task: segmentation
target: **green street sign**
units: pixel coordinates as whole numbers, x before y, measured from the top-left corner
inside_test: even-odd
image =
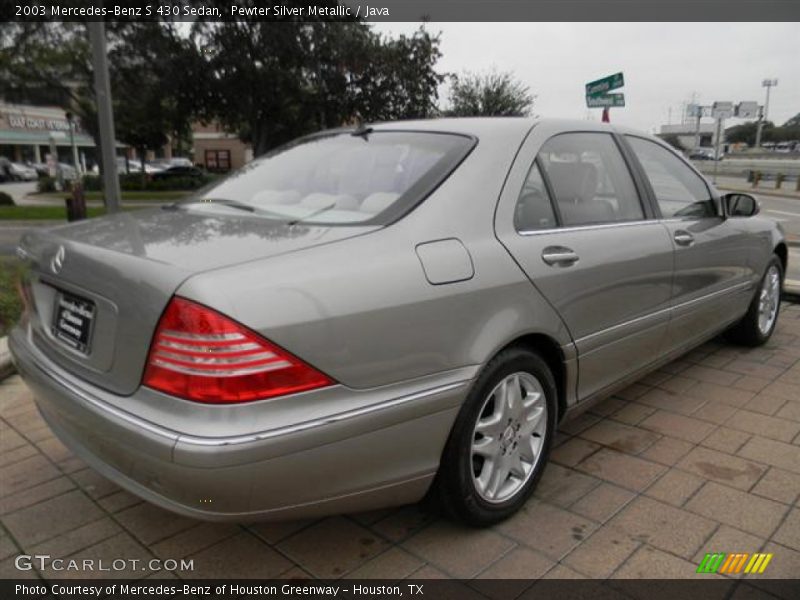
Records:
[[[625,103],[624,94],[620,93],[613,93],[611,94],[606,94],[590,96],[587,96],[586,100],[588,108],[597,107],[624,107]]]
[[[624,86],[624,80],[623,73],[620,72],[615,74],[596,80],[586,84],[586,95],[587,97],[600,95],[612,90],[620,88]]]

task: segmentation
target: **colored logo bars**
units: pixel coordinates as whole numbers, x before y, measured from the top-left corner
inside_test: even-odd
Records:
[[[742,572],[746,574],[759,574],[764,572],[767,566],[773,557],[773,553],[707,553],[698,567],[696,572],[699,573],[737,574]]]

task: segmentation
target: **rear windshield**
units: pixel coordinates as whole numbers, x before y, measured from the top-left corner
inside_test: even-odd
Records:
[[[306,138],[253,161],[217,184],[205,189],[185,206],[191,210],[214,211],[247,210],[255,215],[273,219],[324,225],[365,224],[386,224],[400,217],[422,201],[459,163],[474,145],[474,139],[454,134],[390,131],[378,131],[355,135],[349,131]]]

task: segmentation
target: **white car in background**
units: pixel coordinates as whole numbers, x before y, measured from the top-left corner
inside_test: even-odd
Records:
[[[21,181],[33,181],[38,179],[37,171],[33,168],[18,162],[11,162],[8,169],[12,180]]]

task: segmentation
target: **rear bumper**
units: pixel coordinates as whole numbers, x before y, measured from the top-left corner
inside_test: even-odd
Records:
[[[280,406],[269,401],[226,407],[194,406],[181,400],[179,408],[189,417],[175,420],[174,407],[159,418],[157,397],[145,387],[128,397],[115,396],[69,374],[38,350],[27,333],[18,326],[9,337],[9,345],[16,368],[33,392],[40,411],[56,435],[74,452],[103,475],[134,494],[174,512],[205,520],[281,519],[365,510],[416,501],[425,494],[434,476],[444,444],[476,368],[468,368],[371,390],[350,390],[341,386],[296,396],[297,406],[303,406],[302,417],[289,422],[279,417]],[[162,397],[165,408],[176,400]]]

